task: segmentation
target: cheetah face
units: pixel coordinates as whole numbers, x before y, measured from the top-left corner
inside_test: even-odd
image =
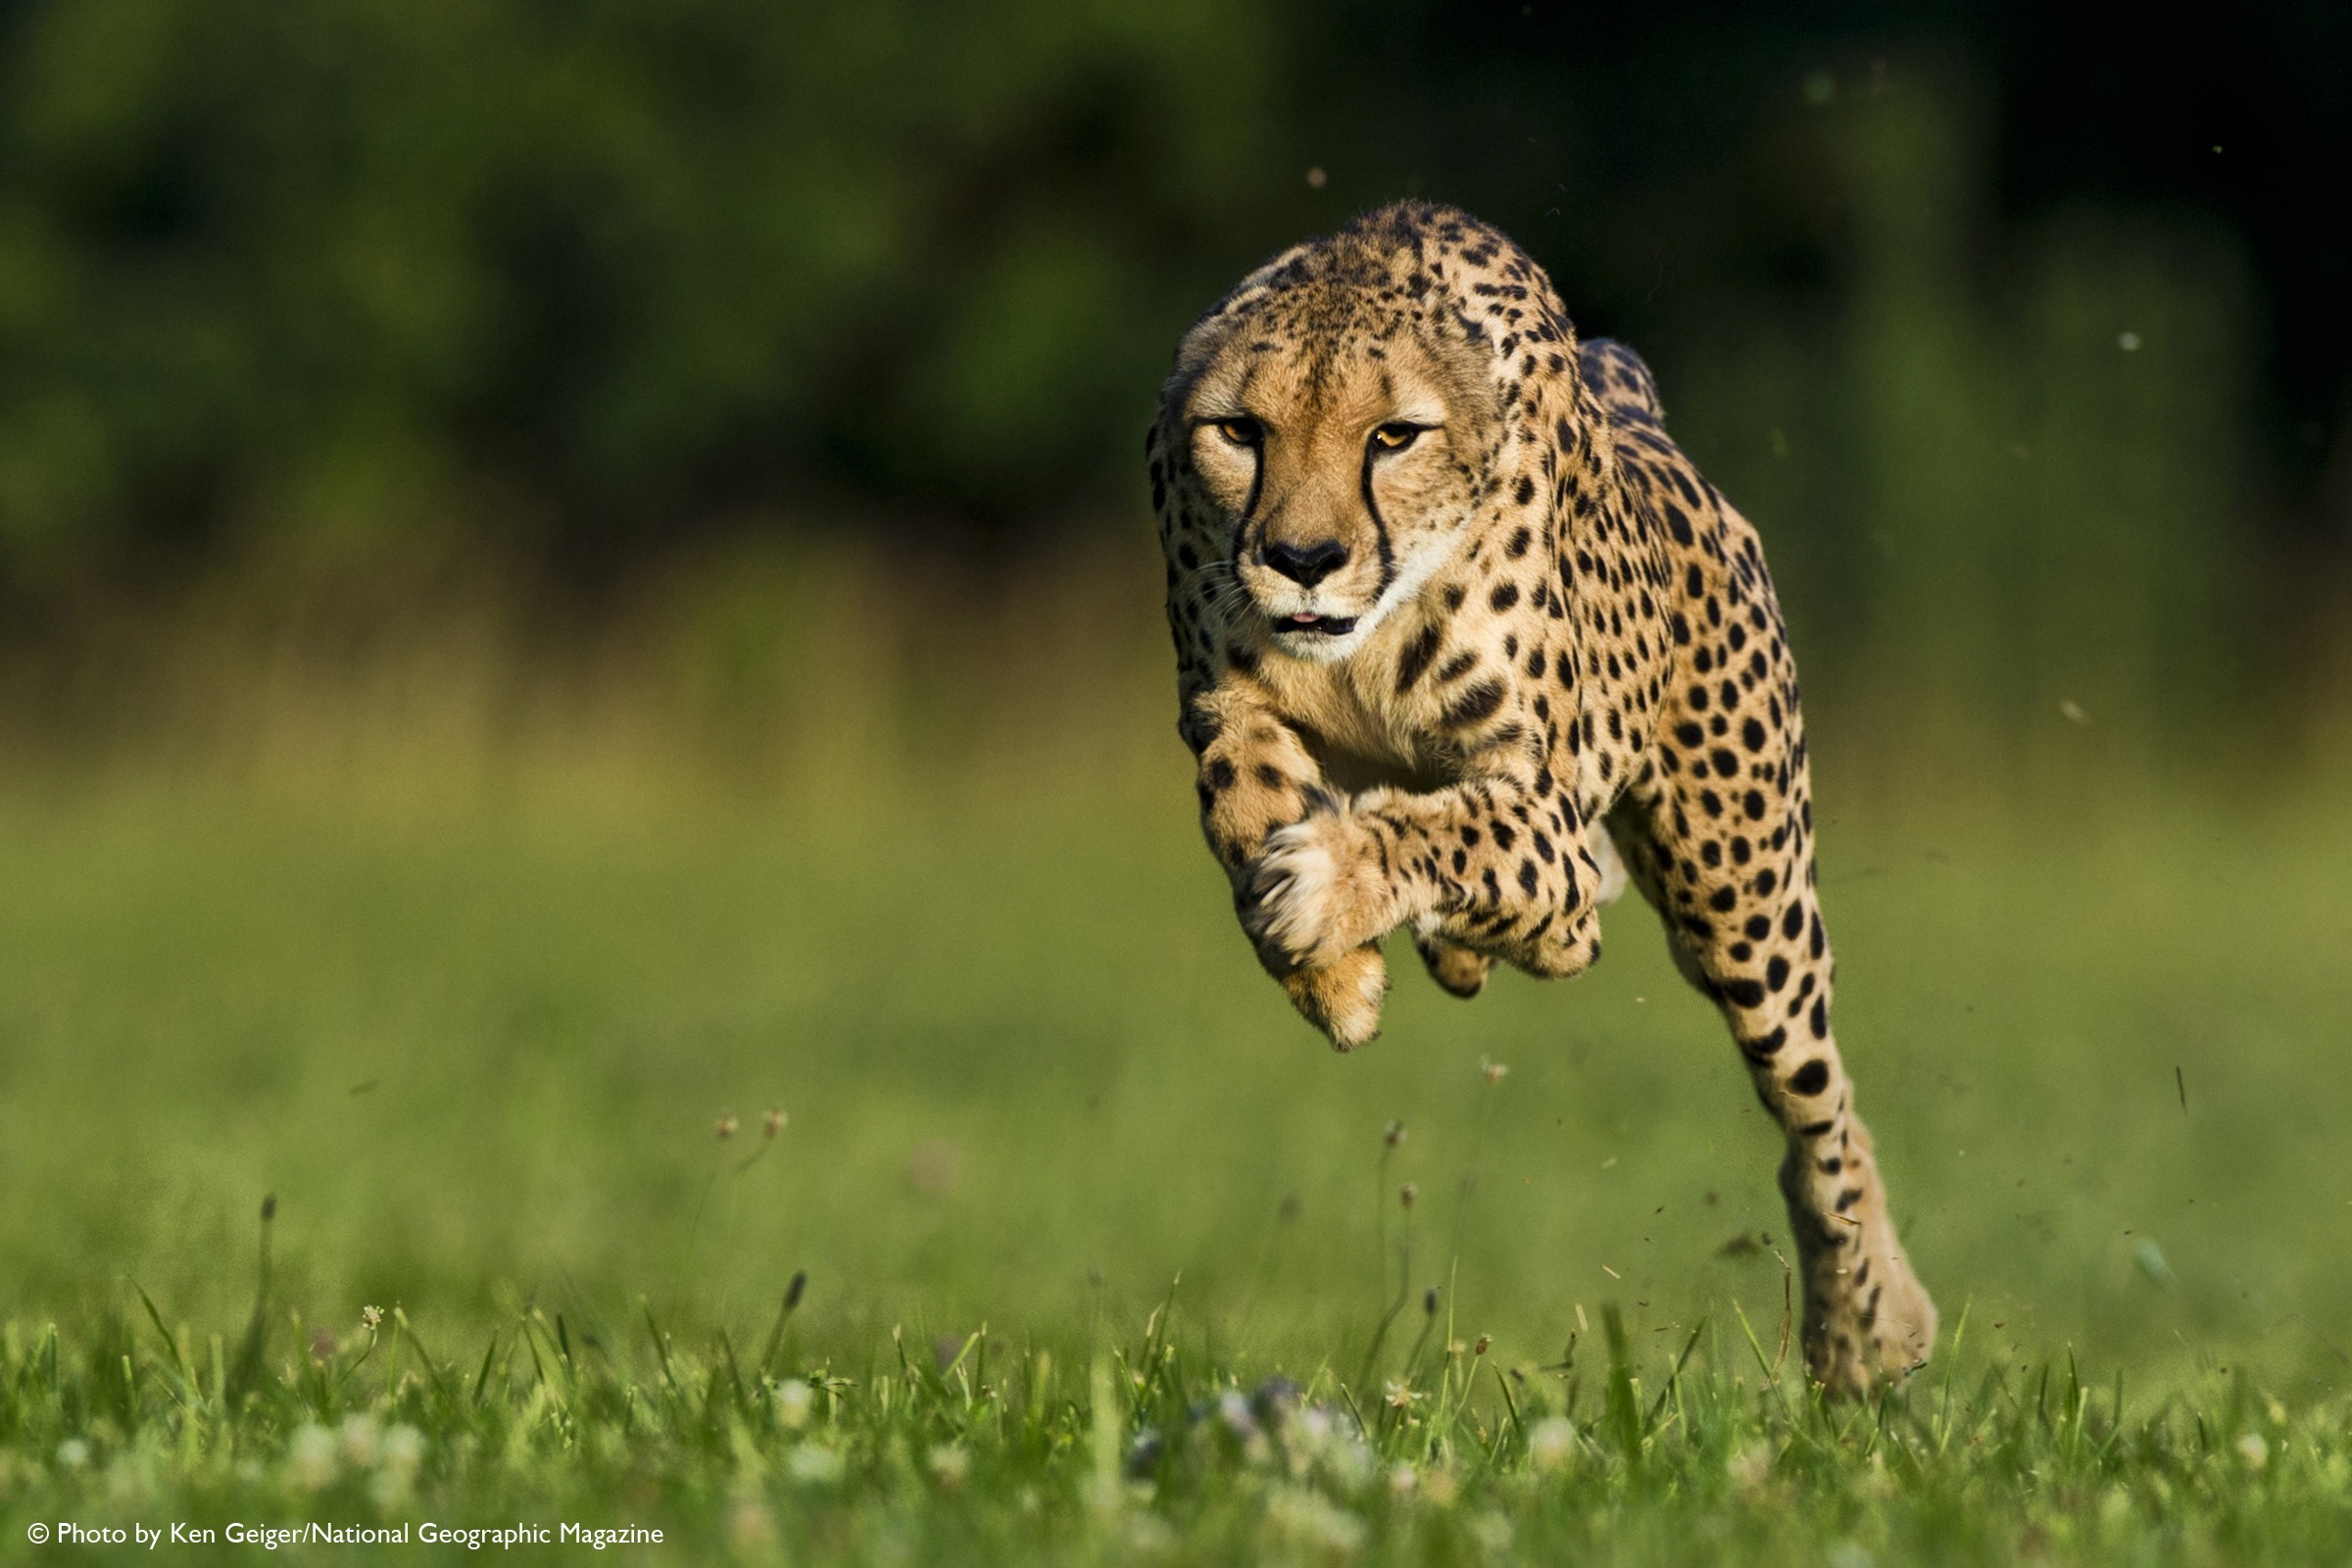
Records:
[[[1396,606],[1409,601],[1455,551],[1473,514],[1480,454],[1491,445],[1492,396],[1466,356],[1419,340],[1407,329],[1351,334],[1312,351],[1271,344],[1248,323],[1239,323],[1203,366],[1183,406],[1191,465],[1224,524],[1236,576],[1278,652],[1322,663],[1351,656]]]

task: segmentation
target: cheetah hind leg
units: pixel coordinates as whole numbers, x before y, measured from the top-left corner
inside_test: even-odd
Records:
[[[1440,930],[1440,921],[1434,917],[1415,924],[1413,942],[1433,979],[1442,989],[1464,1001],[1476,997],[1482,990],[1494,960],[1491,956],[1446,939]]]
[[[1415,925],[1413,941],[1436,984],[1455,997],[1467,1000],[1479,996],[1495,959],[1491,956],[1447,939],[1442,932],[1442,921],[1434,916]],[[1625,862],[1608,831],[1590,834],[1589,848],[1601,876],[1595,902],[1603,906],[1616,902],[1630,884]]]

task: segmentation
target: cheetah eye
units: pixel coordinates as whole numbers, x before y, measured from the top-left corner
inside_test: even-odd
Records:
[[[1255,419],[1244,416],[1214,421],[1214,428],[1219,436],[1230,445],[1254,450],[1262,443],[1262,428]]]
[[[1371,447],[1377,453],[1392,453],[1401,451],[1412,445],[1424,431],[1426,427],[1406,422],[1397,421],[1380,425],[1373,430],[1370,440]]]

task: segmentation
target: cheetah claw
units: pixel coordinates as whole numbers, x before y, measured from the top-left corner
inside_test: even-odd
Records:
[[[1238,906],[1242,921],[1269,971],[1282,978],[1301,968],[1335,966],[1349,953],[1376,942],[1396,924],[1391,892],[1372,856],[1364,852],[1361,830],[1345,813],[1328,813],[1281,828],[1272,834]]]

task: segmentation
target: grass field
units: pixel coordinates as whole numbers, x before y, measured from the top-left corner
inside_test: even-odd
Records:
[[[1646,910],[1616,909],[1599,968],[1565,986],[1504,976],[1468,1006],[1441,996],[1403,951],[1385,1038],[1339,1059],[1291,1016],[1235,933],[1173,754],[1130,776],[1071,774],[1041,797],[906,791],[893,808],[539,801],[377,810],[224,788],[12,784],[0,810],[0,1559],[48,1528],[342,1524],[661,1528],[645,1560],[924,1561],[2245,1561],[2352,1559],[2352,1053],[2343,999],[2352,995],[2352,805],[2320,793],[2254,804],[2167,799],[1865,808],[1826,780],[1825,897],[1840,953],[1839,1031],[1946,1342],[1923,1378],[1874,1409],[1815,1408],[1787,1353],[1775,1149],[1717,1019],[1674,978]]]

